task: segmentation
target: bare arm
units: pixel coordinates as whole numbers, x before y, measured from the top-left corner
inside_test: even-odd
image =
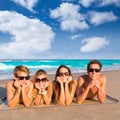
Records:
[[[26,107],[29,107],[31,105],[32,101],[32,97],[33,87],[33,83],[31,81],[27,81],[29,82],[28,85],[29,86],[23,86],[22,89],[22,96],[23,102]],[[26,88],[29,87],[29,89],[26,93]]]
[[[15,89],[14,87],[13,89],[13,86],[14,82],[12,80],[8,82],[6,86],[7,92],[7,97],[8,105],[10,108],[14,108],[19,102],[20,94],[21,89],[19,87]]]
[[[70,91],[68,86],[69,82],[66,82],[65,85],[65,103],[66,105],[70,105],[73,99],[74,94],[76,89],[76,82],[74,81],[71,87],[72,87],[72,90]]]
[[[43,95],[44,100],[47,105],[49,105],[51,101],[53,89],[52,91],[52,84],[50,82],[49,85],[50,83],[48,91],[44,91],[42,95]],[[45,92],[46,92],[46,93],[45,94]]]
[[[65,105],[65,99],[64,88],[63,83],[59,80],[58,84],[59,83],[60,84],[60,88],[59,87],[58,89],[57,83],[53,82],[53,91],[55,95],[55,101],[56,103],[61,105]],[[60,89],[60,93],[59,90],[59,88]]]
[[[100,85],[96,86],[98,85],[95,86],[98,88],[98,92],[97,95],[98,99],[102,104],[105,100],[106,92],[106,77],[104,76],[103,75],[101,79],[102,83],[100,87]]]
[[[60,94],[58,98],[58,102],[57,103],[61,105],[65,105],[65,99],[64,88],[63,83],[60,83]]]
[[[78,80],[78,85],[76,93],[77,97],[77,103],[80,104],[85,100],[87,96],[90,89],[90,86],[92,86],[92,82],[91,84],[89,84],[85,89],[83,85],[84,83],[83,77],[80,77]]]

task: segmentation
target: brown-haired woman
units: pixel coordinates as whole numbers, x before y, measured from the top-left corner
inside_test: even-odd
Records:
[[[71,104],[75,93],[76,87],[76,81],[74,80],[73,79],[70,68],[64,65],[63,65],[59,66],[59,67],[56,72],[55,79],[53,82],[53,90],[54,94],[53,95],[53,99],[56,104],[63,105],[69,105]]]
[[[33,93],[34,101],[33,99],[34,104],[38,106],[39,105],[45,104],[48,105],[51,103],[52,93],[52,85],[50,81],[46,72],[47,71],[42,70],[38,70],[33,77],[32,80],[34,84],[34,89]]]

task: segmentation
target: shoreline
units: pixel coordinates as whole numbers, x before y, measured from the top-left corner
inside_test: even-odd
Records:
[[[13,75],[12,74],[10,75],[6,74],[8,75],[3,74],[5,75],[0,75],[0,85],[7,82],[9,80],[13,79]],[[75,80],[77,80],[80,75],[87,74],[86,72],[76,72],[78,73],[74,72],[76,73],[72,73],[74,81]],[[111,74],[113,73],[111,72],[116,72],[120,71],[120,70],[104,70],[103,69],[102,74],[105,74],[106,75],[110,73]],[[55,74],[51,73],[53,74],[48,74],[49,77],[51,81],[53,81],[55,77]],[[30,75],[33,76],[33,75],[34,74]]]

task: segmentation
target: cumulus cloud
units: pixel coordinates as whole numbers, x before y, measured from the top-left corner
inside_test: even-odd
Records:
[[[92,3],[96,1],[97,0],[79,0],[80,5],[81,4],[85,7],[89,7]]]
[[[116,6],[120,6],[120,0],[100,0],[100,4],[101,6],[112,5],[114,4]]]
[[[78,5],[74,5],[70,3],[63,3],[60,5],[61,6],[55,9],[50,11],[50,14],[51,18],[55,18],[59,20],[60,23],[61,21],[61,29],[67,31],[73,31],[71,32],[78,30],[88,29],[89,27],[85,20],[85,16],[79,13],[79,9],[80,9]]]
[[[92,4],[93,3],[96,5],[101,6],[114,5],[119,7],[120,5],[120,0],[79,0],[79,3],[83,5],[85,7],[90,7]]]
[[[15,12],[4,11],[0,11],[0,31],[5,33],[9,33],[12,37],[11,41],[10,41],[6,43],[1,43],[0,46],[0,53],[2,53],[0,56],[1,57],[7,56],[10,57],[14,56],[17,58],[21,57],[21,56],[25,57],[25,55],[32,56],[30,57],[34,56],[34,54],[44,51],[49,50],[51,47],[52,42],[54,38],[54,34],[55,35],[52,31],[51,27],[50,27],[44,23],[37,19],[31,19]]]
[[[118,19],[116,15],[115,16],[113,12],[101,12],[91,11],[93,12],[89,12],[90,18],[90,22],[95,25],[99,25],[103,23],[114,21]]]
[[[18,4],[19,4],[24,7],[28,9],[29,9],[29,10],[34,12],[33,7],[37,4],[38,0],[10,0],[12,1]]]
[[[72,34],[71,39],[74,40],[80,37],[82,35],[80,34],[75,34],[77,35],[73,35]]]
[[[109,41],[104,38],[100,37],[93,37],[91,38],[87,38],[83,40],[82,39],[82,43],[84,43],[86,44],[82,46],[80,50],[82,52],[91,52],[96,51],[104,47],[109,44]]]

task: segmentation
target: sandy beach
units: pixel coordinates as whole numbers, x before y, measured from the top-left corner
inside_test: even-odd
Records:
[[[108,104],[89,104],[73,106],[54,107],[38,108],[25,108],[15,109],[0,111],[0,120],[34,120],[32,119],[38,120],[42,119],[43,120],[62,120],[60,119],[67,120],[104,120],[108,119],[109,120],[120,120],[120,102],[114,103],[115,102]],[[120,70],[116,70],[112,71],[107,71],[103,72],[107,77],[107,95],[108,95],[116,99],[120,100],[120,86],[119,88],[120,82]],[[0,80],[0,97],[4,95],[5,93],[5,89],[3,89],[7,81],[8,80]],[[77,74],[73,74],[74,79],[78,80],[77,79],[79,75],[83,74],[84,73]],[[54,80],[54,75],[50,75],[51,80]]]

